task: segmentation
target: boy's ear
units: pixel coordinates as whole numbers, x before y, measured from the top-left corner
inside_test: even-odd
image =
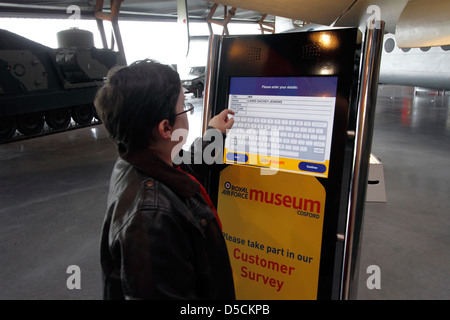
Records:
[[[167,119],[163,119],[158,125],[157,129],[160,136],[165,139],[171,139],[172,131],[172,127]]]

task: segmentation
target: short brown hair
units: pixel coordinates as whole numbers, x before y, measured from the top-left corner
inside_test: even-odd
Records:
[[[120,146],[128,151],[138,150],[147,147],[153,138],[152,129],[164,119],[168,119],[172,125],[175,120],[175,110],[181,87],[181,82],[178,73],[169,66],[148,60],[140,60],[126,67],[121,66],[112,68],[108,73],[105,85],[97,92],[94,104],[98,114],[108,132],[110,138]]]

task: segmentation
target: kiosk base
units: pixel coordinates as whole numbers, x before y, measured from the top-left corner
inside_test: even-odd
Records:
[[[379,159],[372,154],[371,153],[369,169],[368,185],[366,199],[367,202],[387,202],[386,192],[385,189],[384,170],[383,165]]]

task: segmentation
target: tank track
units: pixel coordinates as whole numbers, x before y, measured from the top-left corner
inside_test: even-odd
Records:
[[[57,130],[50,128],[46,123],[40,133],[29,135],[25,135],[16,130],[15,134],[10,138],[0,138],[0,145],[5,144],[31,139],[34,139],[50,135],[78,129],[90,127],[102,124],[101,120],[94,118],[91,123],[83,125],[78,124],[72,120],[71,121],[67,128]]]

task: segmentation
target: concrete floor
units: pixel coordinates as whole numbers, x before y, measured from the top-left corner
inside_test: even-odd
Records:
[[[449,96],[436,96],[431,93],[415,95],[411,87],[379,86],[372,151],[383,163],[387,197],[387,203],[366,202],[365,219],[363,233],[358,294],[358,299],[450,299],[450,127]],[[379,265],[381,272],[381,289],[368,290],[366,283],[368,276],[366,272],[369,265]]]
[[[99,126],[1,145],[0,147],[0,299],[101,299],[101,277],[99,261],[99,235],[106,206],[109,178],[116,156],[115,146],[110,142],[103,128]],[[449,233],[450,157],[450,124],[449,99],[430,95],[413,96],[412,87],[380,86],[372,151],[383,162],[387,196],[387,203],[367,202],[363,232],[358,295],[358,299],[449,299],[450,241]],[[381,289],[368,290],[366,268],[371,265],[378,265],[381,271]],[[69,290],[66,285],[68,277],[67,268],[72,265],[80,266],[81,273],[81,290]],[[191,132],[200,132],[201,99],[192,100],[197,112],[191,119]]]

